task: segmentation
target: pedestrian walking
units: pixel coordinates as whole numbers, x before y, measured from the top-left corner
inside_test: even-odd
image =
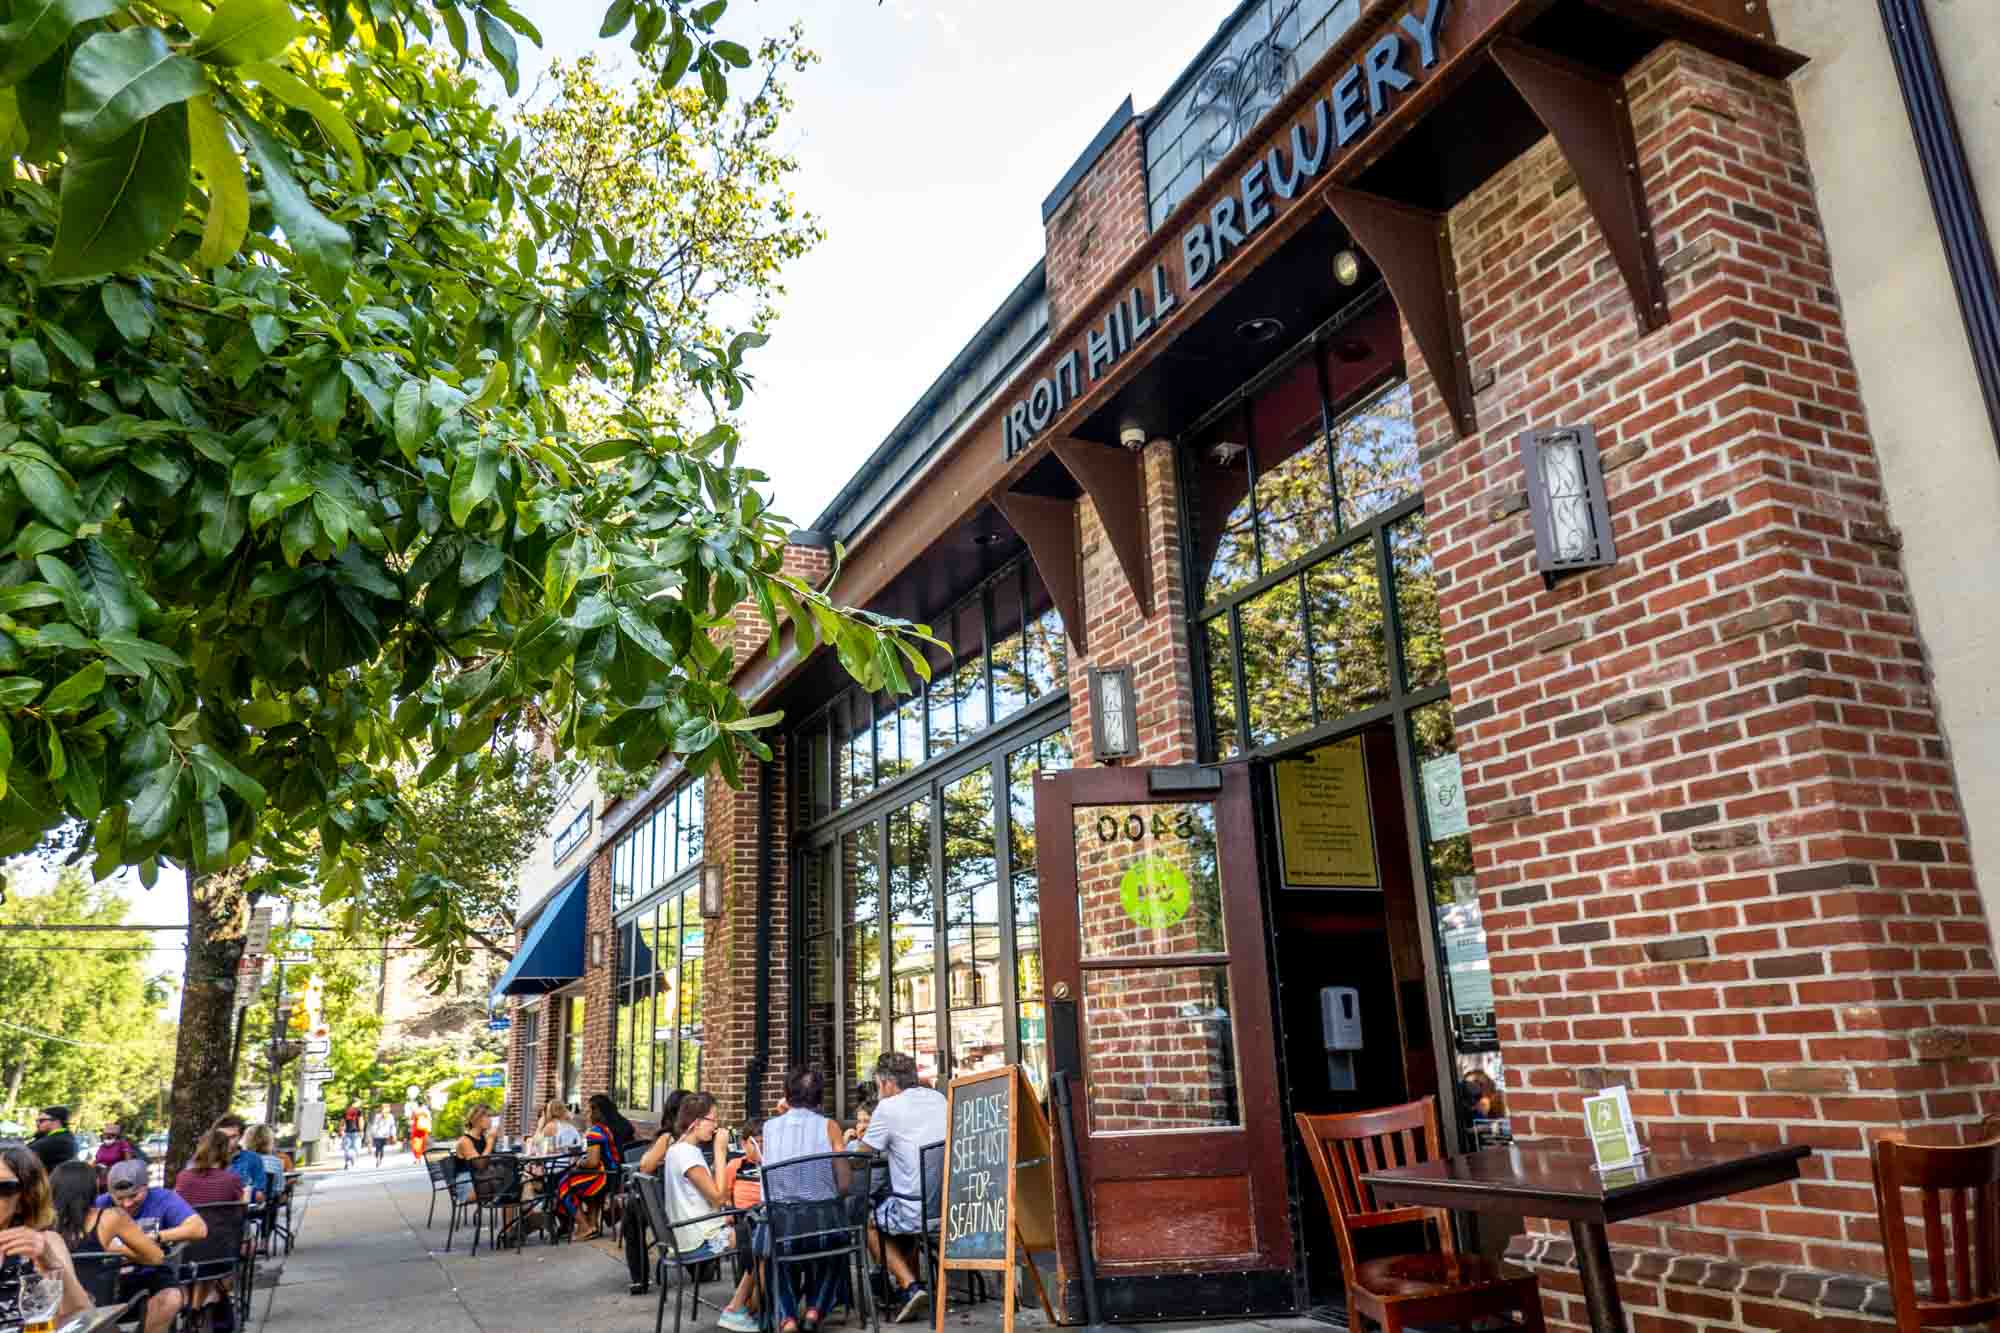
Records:
[[[343,1169],[351,1169],[360,1150],[364,1113],[357,1099],[351,1099],[342,1116],[342,1137]]]
[[[409,1136],[413,1162],[422,1164],[429,1141],[431,1128],[429,1108],[419,1104],[411,1116]]]
[[[389,1142],[397,1136],[396,1120],[387,1103],[382,1103],[369,1125],[369,1134],[373,1144],[375,1165],[379,1168],[383,1165],[385,1151]]]

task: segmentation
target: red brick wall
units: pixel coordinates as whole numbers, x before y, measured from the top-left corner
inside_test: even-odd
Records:
[[[1646,191],[1669,281],[1671,324],[1641,337],[1624,288],[1555,148],[1546,141],[1462,204],[1450,219],[1472,364],[1497,378],[1477,399],[1480,434],[1457,441],[1427,376],[1416,377],[1449,666],[1516,1134],[1535,1137],[1578,1132],[1581,1099],[1599,1085],[1626,1082],[1646,1135],[1812,1145],[1801,1182],[1612,1228],[1614,1244],[1638,1249],[1625,1299],[1645,1329],[1825,1326],[1836,1286],[1792,1271],[1871,1273],[1882,1268],[1868,1182],[1868,1142],[1892,1129],[1954,1141],[2000,1105],[2000,986],[1836,299],[1788,89],[1682,48],[1668,46],[1628,79]],[[1515,437],[1526,427],[1592,422],[1604,450],[1618,564],[1545,588],[1534,570]],[[1573,1272],[1544,1270],[1552,1315],[1582,1324]],[[1566,1241],[1528,1246],[1561,1259]]]
[[[1050,328],[1055,328],[1082,306],[1085,297],[1144,242],[1149,233],[1144,162],[1143,119],[1136,118],[1126,126],[1081,177],[1046,224],[1046,278]]]
[[[610,855],[607,847],[595,856],[590,865],[586,904],[585,973],[581,986],[585,1002],[584,1039],[580,1076],[579,1110],[590,1095],[608,1090],[612,1081],[616,943],[612,922]],[[601,965],[592,965],[601,956]]]

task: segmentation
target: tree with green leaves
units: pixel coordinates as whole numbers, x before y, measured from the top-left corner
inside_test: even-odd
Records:
[[[329,913],[365,900],[366,847],[408,817],[403,791],[470,770],[495,739],[531,730],[641,772],[671,756],[733,782],[768,724],[735,696],[721,630],[746,600],[810,649],[824,642],[868,689],[903,688],[925,673],[922,629],[842,609],[780,569],[785,523],[771,512],[728,420],[750,383],[744,360],[764,336],[689,324],[634,235],[563,195],[464,68],[475,29],[484,59],[514,85],[514,34],[535,34],[503,0],[326,0],[312,13],[272,0],[16,0],[0,42],[0,334],[10,370],[0,420],[0,854],[26,849],[71,820],[84,825],[97,874],[132,864],[149,883],[163,858],[190,871],[190,974],[180,1029],[174,1156],[227,1097],[231,993],[248,903],[312,862]],[[616,2],[604,26],[658,52],[657,81],[670,88],[692,69],[715,104],[751,52],[713,33],[725,5]],[[659,422],[634,405],[573,429],[561,392],[647,366],[676,380],[705,416]],[[449,928],[435,936],[440,967],[464,958],[469,945]]]
[[[0,908],[0,925],[68,928],[0,931],[0,1086],[5,1089],[0,1118],[15,1119],[23,1109],[58,1104],[70,1106],[78,1129],[93,1128],[106,1119],[152,1111],[171,1072],[172,1025],[162,1010],[171,995],[167,982],[150,967],[151,940],[141,933],[107,929],[124,924],[129,905],[107,886],[93,885],[83,873],[71,868],[37,891],[12,893]]]

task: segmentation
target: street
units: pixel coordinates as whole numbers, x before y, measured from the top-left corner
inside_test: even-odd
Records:
[[[261,1289],[255,1302],[254,1333],[322,1333],[336,1325],[345,1333],[422,1329],[429,1333],[499,1333],[503,1330],[582,1330],[645,1333],[652,1328],[657,1297],[630,1296],[621,1254],[609,1242],[551,1246],[532,1239],[524,1251],[466,1253],[470,1239],[462,1227],[450,1255],[445,1254],[446,1210],[441,1199],[434,1228],[424,1226],[431,1193],[426,1174],[402,1156],[402,1165],[316,1171],[308,1176],[298,1217],[299,1239],[292,1255],[260,1267]],[[1236,1333],[1301,1332],[1324,1327],[1302,1319],[1154,1327],[1222,1328]],[[1000,1304],[990,1300],[966,1314],[953,1309],[947,1323],[955,1330],[999,1329]],[[1039,1310],[1022,1310],[1016,1326],[1037,1331],[1049,1327]],[[687,1317],[688,1333],[714,1328],[714,1312]]]

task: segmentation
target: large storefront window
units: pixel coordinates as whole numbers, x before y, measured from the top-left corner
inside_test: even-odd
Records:
[[[621,920],[618,929],[617,1006],[613,1095],[622,1107],[659,1111],[671,1090],[696,1088],[700,1074],[703,1037],[702,990],[705,940],[695,875],[689,874]]]
[[[573,1107],[580,1107],[583,1050],[585,1026],[585,1000],[581,994],[573,994],[563,998],[561,1096],[563,1101]]]
[[[937,618],[931,629],[951,650],[933,655],[929,685],[904,697],[848,690],[793,733],[791,748],[800,798],[795,804],[795,819],[808,826],[869,799],[922,765],[945,756],[1016,717],[1066,687],[1067,647],[1060,619],[1032,562],[1023,560],[998,573],[961,604]]]
[[[1070,766],[1066,708],[1058,697],[994,736],[991,748],[937,778],[914,781],[880,798],[873,813],[859,813],[814,837],[798,861],[796,985],[800,1000],[801,1056],[827,1073],[846,1111],[884,1048],[911,1054],[925,1080],[940,1085],[951,1077],[1011,1063],[1021,1064],[1039,1087],[1047,1077],[1047,1033],[1042,1000],[1032,783],[1041,771]]]

